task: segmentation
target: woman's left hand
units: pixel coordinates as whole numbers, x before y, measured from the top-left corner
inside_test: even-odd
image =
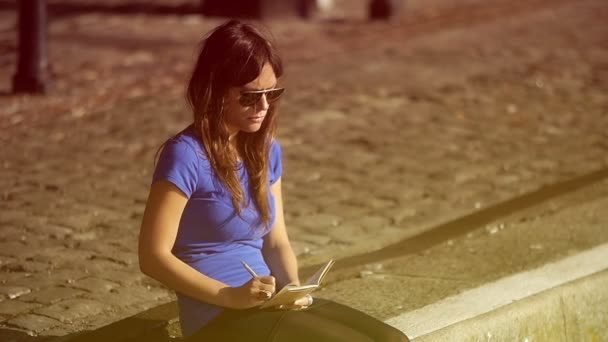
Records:
[[[307,308],[313,303],[313,299],[311,295],[310,294],[295,301],[291,304],[280,305],[276,308],[286,310],[299,310]]]

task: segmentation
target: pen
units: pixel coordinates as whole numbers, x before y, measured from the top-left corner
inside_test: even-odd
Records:
[[[258,276],[254,270],[248,265],[243,261],[241,261],[241,262],[247,271],[254,277],[258,277]]]
[[[247,264],[243,261],[241,261],[241,262],[245,269],[249,272],[251,276],[255,277],[259,277],[258,276],[254,270]],[[266,300],[268,299],[272,296],[271,292],[263,290],[262,289],[260,293],[263,293]]]

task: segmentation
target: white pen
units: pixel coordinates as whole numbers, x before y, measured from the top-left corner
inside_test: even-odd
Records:
[[[258,276],[254,270],[247,264],[243,261],[241,261],[242,264],[249,273],[254,277],[258,277]],[[272,295],[269,291],[261,290],[261,294],[262,292],[265,296],[265,299],[269,299]]]
[[[254,277],[258,277],[258,276],[254,270],[247,264],[243,261],[241,261],[241,262],[247,271]]]

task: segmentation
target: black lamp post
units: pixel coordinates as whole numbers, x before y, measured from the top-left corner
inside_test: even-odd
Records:
[[[13,79],[13,93],[45,93],[47,88],[46,79],[48,66],[47,43],[48,32],[47,27],[48,20],[46,2],[45,0],[19,0],[18,15],[18,45],[19,43],[17,72]]]
[[[369,0],[369,18],[373,20],[385,20],[395,18],[398,16],[401,9],[405,0]]]

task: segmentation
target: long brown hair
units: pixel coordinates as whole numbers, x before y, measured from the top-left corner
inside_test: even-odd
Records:
[[[241,131],[234,137],[236,144],[236,152],[229,144],[229,131],[224,119],[223,99],[230,87],[242,86],[257,78],[266,62],[271,65],[277,79],[283,74],[282,62],[270,40],[252,25],[235,20],[231,20],[214,29],[204,41],[187,89],[187,100],[193,110],[195,131],[201,140],[206,152],[207,157],[217,176],[231,194],[234,207],[239,215],[243,207],[249,204],[244,202],[245,198],[237,172],[238,156],[241,157],[249,177],[249,189],[265,229],[270,226],[269,181],[269,158],[271,142],[276,130],[277,103],[271,104],[261,127],[258,131],[250,133]]]

